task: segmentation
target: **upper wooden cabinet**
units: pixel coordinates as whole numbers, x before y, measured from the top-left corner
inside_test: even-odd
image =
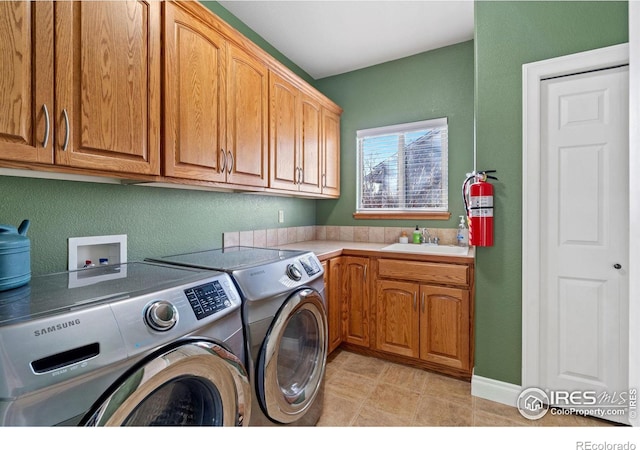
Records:
[[[300,88],[271,71],[270,81],[270,187],[285,190],[318,193],[322,193],[321,180],[321,138],[321,107],[319,102],[303,92]]]
[[[171,3],[165,3],[164,30],[164,175],[188,179],[214,181],[226,181],[225,164],[227,158],[225,148],[226,99],[225,72],[227,61],[227,44],[222,35],[213,29],[209,25]]]
[[[267,186],[268,182],[268,70],[262,62],[245,51],[233,45],[229,45],[227,95],[226,151],[227,155],[226,168],[228,176],[227,182],[246,185],[259,186]]]
[[[274,72],[270,72],[270,188],[295,191],[334,197],[338,197],[340,193],[339,179],[340,161],[339,156],[340,114],[324,106],[321,100],[311,95],[302,87]]]
[[[160,4],[155,1],[101,1],[97,2],[55,2],[55,105],[53,109],[55,164],[125,173],[160,174]]]
[[[141,0],[111,1],[39,1],[0,2],[0,30],[4,30],[0,46],[0,166],[161,182],[282,194],[286,191],[314,197],[335,197],[339,195],[339,128],[340,108],[198,2]]]
[[[335,197],[339,197],[340,193],[340,116],[337,112],[323,107],[322,122],[322,141],[323,149],[322,172],[322,193],[329,196]]]
[[[3,36],[0,42],[0,158],[28,162],[53,163],[53,101],[54,95],[53,84],[53,3],[46,1],[38,2],[0,2],[0,28]]]

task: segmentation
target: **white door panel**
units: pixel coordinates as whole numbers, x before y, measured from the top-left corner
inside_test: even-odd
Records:
[[[598,392],[620,392],[628,389],[627,372],[628,327],[626,323],[628,307],[628,281],[627,277],[629,232],[628,221],[628,66],[542,81],[541,90],[541,109],[540,274],[541,313],[540,330],[540,379],[542,387],[554,390],[594,390]],[[620,263],[621,269],[613,268]]]

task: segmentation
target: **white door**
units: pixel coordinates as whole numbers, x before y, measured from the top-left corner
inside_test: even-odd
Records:
[[[628,66],[545,80],[541,85],[540,265],[540,387],[554,391],[588,391],[610,396],[628,391],[628,245],[629,241],[628,114]],[[607,414],[609,420],[626,422],[626,418]],[[551,402],[563,407],[566,402]]]

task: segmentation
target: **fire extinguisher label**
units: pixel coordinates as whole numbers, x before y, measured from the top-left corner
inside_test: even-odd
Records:
[[[470,199],[470,208],[478,208],[493,207],[493,196],[472,196]]]
[[[471,218],[478,217],[493,217],[493,208],[480,208],[476,209],[472,209],[469,211],[469,215]]]

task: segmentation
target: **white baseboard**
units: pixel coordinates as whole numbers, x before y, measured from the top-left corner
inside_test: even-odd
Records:
[[[501,381],[483,377],[473,374],[471,382],[471,395],[511,406],[516,407],[518,397],[522,391],[522,387],[518,385],[508,383]]]

